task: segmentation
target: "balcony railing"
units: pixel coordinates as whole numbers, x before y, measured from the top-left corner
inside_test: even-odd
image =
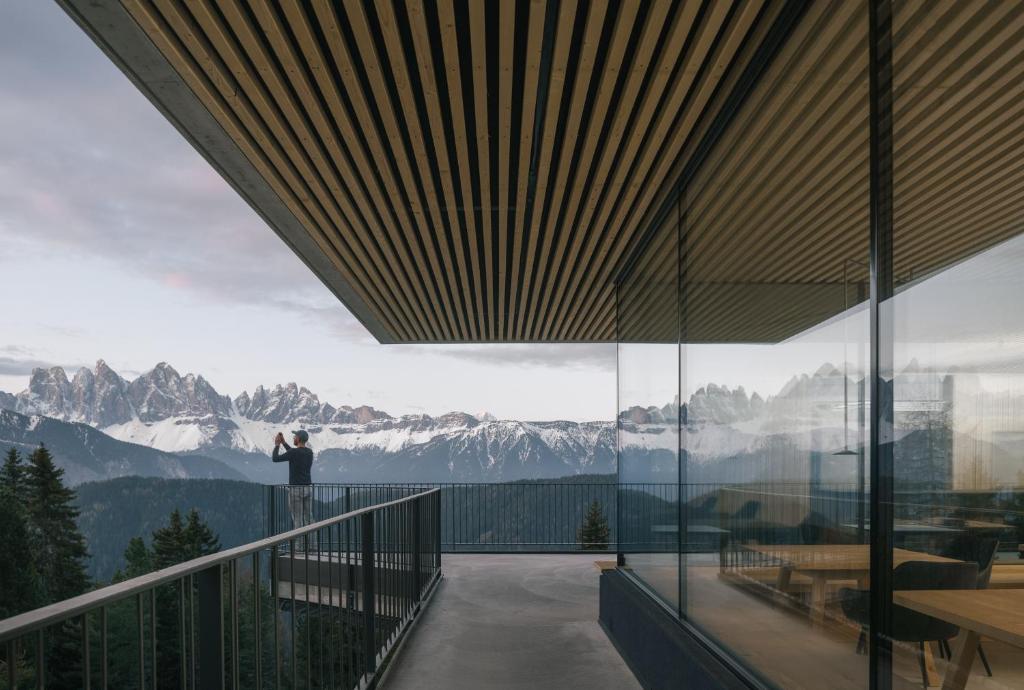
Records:
[[[6,687],[137,688],[244,688],[285,687],[362,688],[375,686],[378,669],[432,590],[441,573],[439,490],[407,491],[391,500],[362,506],[268,538],[174,566],[0,621],[0,643],[6,652]]]
[[[674,500],[677,490],[675,485],[664,484],[622,485],[611,483],[569,483],[525,481],[506,483],[331,484],[316,484],[313,488],[313,510],[316,518],[321,519],[378,502],[390,500],[425,489],[439,490],[441,543],[442,551],[452,553],[555,553],[588,550],[614,552],[617,546],[616,519],[620,488],[641,495],[654,497],[654,501]],[[278,534],[291,527],[287,485],[267,486],[265,511],[268,535]],[[581,530],[586,513],[596,501],[609,527],[609,537],[605,542],[585,544],[581,542]]]
[[[361,484],[318,484],[313,486],[313,511],[318,520],[429,488],[439,490],[441,549],[448,553],[561,553],[587,550],[611,552],[726,552],[727,547],[753,543],[818,543],[824,541],[866,541],[870,529],[867,499],[856,482],[760,482],[738,483],[627,483],[522,481],[503,483]],[[993,492],[960,492],[924,487],[899,493],[897,520],[925,523],[969,519],[1003,523],[1006,501]],[[279,534],[291,527],[286,486],[267,486],[265,511],[267,535]],[[608,540],[601,543],[583,543],[581,530],[588,510],[596,503],[609,527]],[[1008,544],[1021,526],[1006,524],[1003,537]],[[900,534],[901,541],[917,539],[920,535]]]

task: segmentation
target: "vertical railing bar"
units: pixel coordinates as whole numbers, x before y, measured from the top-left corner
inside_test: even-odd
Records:
[[[180,670],[179,686],[180,690],[186,690],[187,686],[187,664],[186,641],[186,609],[185,598],[186,578],[184,577],[179,580],[179,600],[178,604],[179,612],[179,652]]]
[[[189,672],[192,688],[197,688],[197,673],[198,661],[196,651],[196,629],[195,606],[196,587],[195,574],[188,576],[189,621],[189,627],[190,665]]]
[[[311,686],[312,682],[311,664],[312,660],[312,633],[310,598],[312,588],[309,570],[311,555],[309,537],[311,533],[307,532],[303,534],[303,540],[304,552],[303,557],[304,579],[304,603],[306,639],[306,673],[305,677],[307,686]]]
[[[362,530],[363,611],[365,641],[364,648],[364,661],[367,680],[371,678],[376,669],[376,645],[374,585],[374,512],[363,513],[360,519]]]
[[[271,600],[273,604],[273,629],[274,651],[274,684],[275,690],[280,690],[281,684],[281,660],[280,637],[279,631],[280,627],[280,603],[279,562],[278,547],[275,543],[271,548],[270,570],[271,588]]]
[[[253,614],[254,626],[254,650],[255,654],[254,661],[255,665],[254,672],[256,688],[262,688],[262,624],[260,586],[260,551],[256,551],[252,555]]]
[[[329,603],[327,611],[328,619],[328,639],[327,643],[329,686],[333,688],[337,686],[335,671],[336,651],[334,643],[337,638],[336,617],[337,607],[335,603],[335,592],[341,589],[335,586],[334,549],[330,548],[332,544],[337,545],[337,541],[332,540],[338,524],[327,527],[328,537],[328,593]],[[337,490],[334,495],[337,501]]]
[[[315,533],[314,541],[317,555],[316,560],[317,588],[317,621],[319,633],[318,647],[319,675],[320,684],[323,685],[324,677],[324,646],[323,627],[322,572],[322,562],[321,551],[323,539],[318,529]]]
[[[109,681],[108,672],[108,634],[107,630],[108,616],[108,607],[104,605],[101,609],[101,621],[100,625],[101,639],[101,684],[102,690],[107,690]]]
[[[151,641],[151,654],[152,688],[156,690],[158,685],[157,658],[157,617],[156,594],[156,587],[150,588],[150,619]]]
[[[295,540],[289,540],[289,571],[290,593],[291,657],[290,663],[291,671],[291,684],[292,688],[296,688],[297,684],[297,664],[296,617],[295,588],[295,565],[294,560],[295,544]]]
[[[85,690],[91,690],[91,667],[88,613],[82,613],[81,619],[83,656],[82,657],[82,666],[83,686]],[[13,663],[13,659],[9,658],[8,664]],[[12,683],[11,690],[15,690],[15,686]]]
[[[136,595],[137,618],[138,640],[139,684],[140,690],[144,690],[146,686],[145,679],[145,652],[144,629],[144,607],[142,594],[141,592]]]
[[[10,640],[6,643],[7,657],[7,663],[8,687],[13,690],[17,687],[17,677],[16,640]]]
[[[45,690],[46,674],[44,652],[44,632],[41,628],[37,633],[36,638],[36,666],[37,686],[38,690]]]
[[[240,632],[238,611],[239,607],[238,568],[238,561],[235,559],[230,562],[229,574],[230,580],[229,594],[230,598],[232,648],[232,690],[238,690],[239,686],[240,660],[240,643],[239,638]]]

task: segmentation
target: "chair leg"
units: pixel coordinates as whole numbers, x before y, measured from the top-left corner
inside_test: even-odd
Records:
[[[945,650],[943,644],[943,640],[937,640],[936,643],[939,659],[946,659]]]
[[[982,646],[981,642],[979,642],[978,647],[978,654],[984,666],[987,676],[992,677],[992,671]]]
[[[941,645],[944,651],[945,658],[951,660],[952,660],[952,655],[950,646],[948,640],[944,639],[945,640],[941,640]]]
[[[918,657],[922,675],[922,686],[927,690],[928,686],[928,677],[924,646],[925,642],[919,642],[919,648]]]
[[[866,642],[866,630],[862,627],[858,638],[856,650],[856,654],[860,655],[864,654],[865,650]]]

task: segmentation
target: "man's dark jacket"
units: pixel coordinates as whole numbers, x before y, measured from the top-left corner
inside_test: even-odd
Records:
[[[272,456],[273,462],[289,462],[289,485],[311,485],[311,468],[313,460],[313,451],[307,447],[300,447],[292,448],[285,442],[283,445],[286,450],[283,454],[279,454],[280,446],[275,445]]]

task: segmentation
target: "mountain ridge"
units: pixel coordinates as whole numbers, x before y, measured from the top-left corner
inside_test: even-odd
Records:
[[[612,422],[531,421],[501,420],[486,412],[472,414],[456,411],[436,416],[422,414],[394,416],[368,405],[331,405],[310,390],[293,382],[244,391],[233,398],[218,392],[201,374],[181,374],[165,361],[130,381],[119,376],[101,359],[92,370],[82,368],[69,379],[62,367],[33,370],[27,390],[0,398],[0,405],[22,414],[41,415],[67,422],[87,424],[114,438],[168,452],[216,457],[255,481],[283,482],[283,467],[270,464],[268,457],[274,434],[301,426],[309,431],[318,459],[314,472],[316,481],[401,481],[414,477],[416,481],[489,481],[549,477],[588,472],[614,472],[614,434]]]

